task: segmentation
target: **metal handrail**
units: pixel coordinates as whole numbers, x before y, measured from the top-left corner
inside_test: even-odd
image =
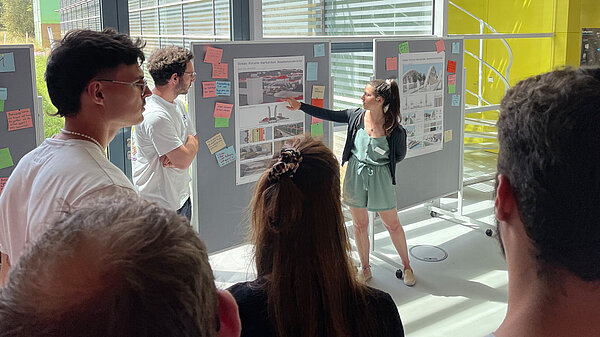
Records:
[[[465,50],[465,53],[473,57],[480,62],[478,69],[479,74],[478,89],[478,94],[474,96],[478,97],[478,105],[482,107],[483,97],[483,65],[485,65],[497,74],[503,82],[505,86],[505,92],[510,88],[509,81],[510,71],[513,61],[513,55],[512,50],[507,42],[504,38],[499,38],[507,50],[508,54],[508,62],[504,76],[501,75],[500,72],[483,60],[483,39],[480,39],[479,50],[479,57]],[[448,3],[479,22],[480,26],[480,35],[484,35],[484,28],[486,27],[494,33],[498,34],[498,32],[490,25],[482,19],[451,1],[448,1]]]

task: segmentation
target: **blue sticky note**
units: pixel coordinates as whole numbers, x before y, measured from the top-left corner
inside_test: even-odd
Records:
[[[307,73],[306,78],[307,81],[316,81],[318,78],[318,63],[316,62],[307,62],[307,66],[306,73]]]
[[[5,101],[3,100],[7,100],[7,88],[0,88],[0,100]]]
[[[227,81],[216,81],[216,95],[219,96],[230,96],[231,86],[231,82]]]
[[[0,72],[14,72],[15,70],[14,59],[14,55],[11,51],[10,53],[0,53]]]
[[[215,153],[215,156],[219,165],[219,167],[222,167],[230,163],[234,162],[236,158],[235,151],[233,146],[229,146]]]
[[[325,56],[325,45],[323,44],[314,44],[314,57],[321,57]]]
[[[452,46],[451,50],[452,54],[458,54],[460,51],[460,46],[459,42],[452,42]]]
[[[458,105],[459,107],[460,101],[460,96],[458,95],[452,95],[451,100],[451,106],[457,107]]]

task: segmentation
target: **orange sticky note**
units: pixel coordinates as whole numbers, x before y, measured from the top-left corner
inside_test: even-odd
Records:
[[[22,109],[10,111],[7,111],[8,131],[10,131],[27,128],[33,127],[33,124],[30,109],[26,108],[27,109]]]
[[[233,108],[233,104],[229,104],[217,102],[215,105],[214,113],[214,117],[219,118],[230,118],[232,109]]]
[[[436,42],[435,41],[436,50],[437,48],[437,53],[439,53],[445,50],[445,45],[444,40],[441,39]]]
[[[219,64],[221,61],[223,50],[218,48],[214,48],[209,46],[206,51],[204,61],[206,63]]]
[[[216,90],[216,82],[214,81],[210,82],[202,82],[203,96],[204,98],[213,97],[217,97]]]
[[[0,179],[0,194],[1,196],[4,187],[8,179],[7,177],[3,177],[1,178]]]
[[[447,71],[450,73],[455,73],[456,69],[456,62],[454,61],[449,60],[448,63],[447,67]]]
[[[311,101],[311,105],[319,107],[321,107],[322,109],[323,105],[323,99],[321,99],[313,98]]]
[[[227,79],[228,71],[228,65],[225,63],[221,63],[219,64],[213,64],[212,67],[212,77],[214,78]]]
[[[387,57],[386,60],[386,70],[389,71],[397,70],[397,66],[398,62],[397,61],[397,57]]]

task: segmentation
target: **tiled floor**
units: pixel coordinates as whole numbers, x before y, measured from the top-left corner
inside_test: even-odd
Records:
[[[411,288],[405,286],[401,280],[394,278],[395,267],[375,257],[371,258],[373,277],[369,282],[370,286],[383,290],[391,294],[399,310],[407,336],[448,336],[473,337],[484,336],[495,330],[502,320],[506,311],[507,289],[507,274],[505,264],[496,240],[487,236],[480,230],[437,217],[433,219],[426,208],[421,206],[400,212],[399,216],[407,235],[409,248],[421,245],[437,246],[447,252],[448,258],[439,262],[426,262],[415,258],[411,251],[411,263],[417,279],[417,284]],[[251,258],[251,246],[244,245],[211,255],[211,261],[219,287],[225,288],[237,282],[254,279],[254,271]],[[464,215],[493,225],[493,180],[471,185],[464,188]],[[376,221],[375,232],[375,246],[377,251],[400,263],[399,259],[383,226]],[[479,164],[476,160],[471,160],[465,174],[481,175],[490,171],[490,157],[484,157]],[[457,208],[456,196],[441,199],[441,204],[446,208]]]

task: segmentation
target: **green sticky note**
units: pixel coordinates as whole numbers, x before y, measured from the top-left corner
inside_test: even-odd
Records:
[[[3,148],[1,149],[0,150],[0,169],[6,168],[14,165],[10,152],[9,148]]]
[[[409,53],[409,46],[408,42],[409,41],[400,43],[398,49],[399,49],[399,53]]]
[[[215,128],[229,127],[229,118],[223,118],[215,117]]]
[[[5,102],[4,100],[0,100],[0,112],[3,112],[4,110],[4,102]]]
[[[456,85],[448,85],[448,93],[451,94],[455,93],[456,91]]]
[[[319,137],[323,136],[323,122],[319,123],[316,123],[311,125],[311,136],[314,137]]]

